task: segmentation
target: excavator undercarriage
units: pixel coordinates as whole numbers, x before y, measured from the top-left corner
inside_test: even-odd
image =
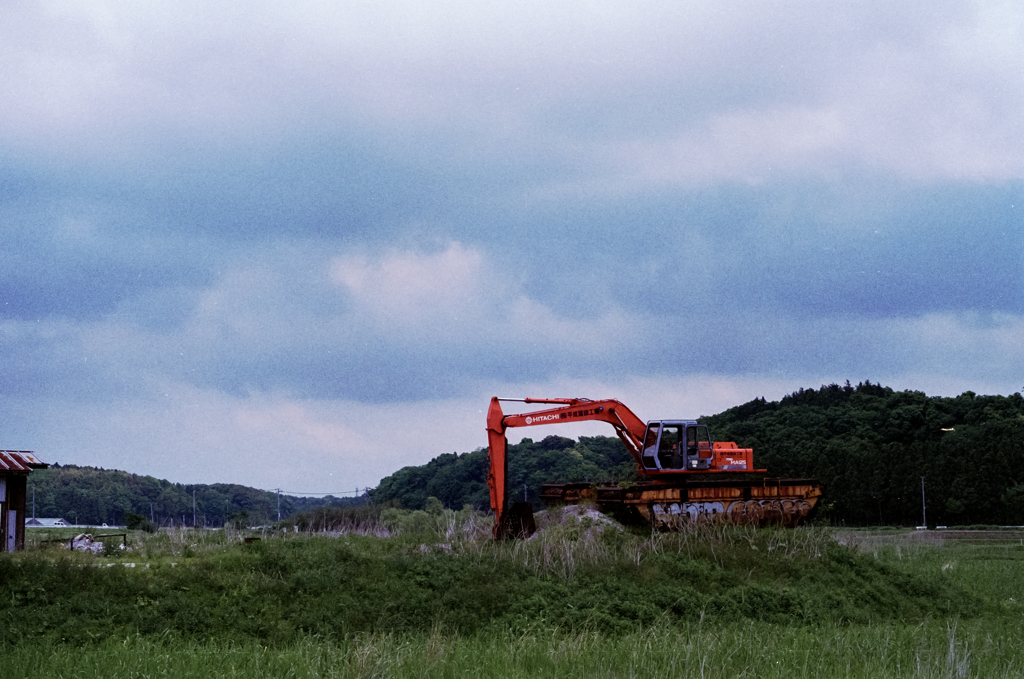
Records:
[[[784,479],[772,478],[727,480],[688,477],[669,480],[645,481],[634,484],[544,484],[540,497],[549,506],[592,501],[603,511],[613,511],[632,507],[657,530],[674,530],[689,522],[703,520],[725,520],[739,524],[796,526],[807,519],[814,509],[821,494],[821,487],[815,479]]]

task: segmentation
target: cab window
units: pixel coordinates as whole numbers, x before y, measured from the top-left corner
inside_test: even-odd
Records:
[[[683,431],[682,425],[664,425],[662,429],[658,451],[658,457],[660,465],[663,469],[680,469],[683,465],[681,446]]]
[[[648,424],[643,445],[642,458],[644,467],[650,469],[657,469],[657,464],[656,458],[657,450],[657,442],[660,429],[660,422],[653,422]]]

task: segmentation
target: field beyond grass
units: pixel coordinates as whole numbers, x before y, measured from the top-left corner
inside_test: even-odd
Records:
[[[754,677],[893,676],[978,677],[1024,675],[1023,547],[1010,538],[980,544],[925,540],[911,533],[835,533],[827,528],[786,529],[699,525],[682,534],[633,533],[575,518],[553,526],[532,540],[497,544],[487,539],[485,522],[472,514],[443,513],[418,526],[394,524],[364,533],[269,533],[249,544],[232,532],[131,535],[131,552],[106,557],[70,553],[50,546],[0,558],[0,676],[268,676],[281,677],[376,676],[707,676]]]

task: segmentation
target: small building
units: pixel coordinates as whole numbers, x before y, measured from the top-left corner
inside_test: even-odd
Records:
[[[26,514],[27,480],[29,474],[35,469],[44,469],[50,465],[40,461],[32,451],[18,451],[0,450],[0,540],[0,551],[12,552],[24,548]]]

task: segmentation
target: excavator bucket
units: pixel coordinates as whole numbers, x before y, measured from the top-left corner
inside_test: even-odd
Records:
[[[533,535],[537,531],[531,503],[525,502],[516,502],[506,508],[494,530],[494,538],[499,539],[524,539]]]

